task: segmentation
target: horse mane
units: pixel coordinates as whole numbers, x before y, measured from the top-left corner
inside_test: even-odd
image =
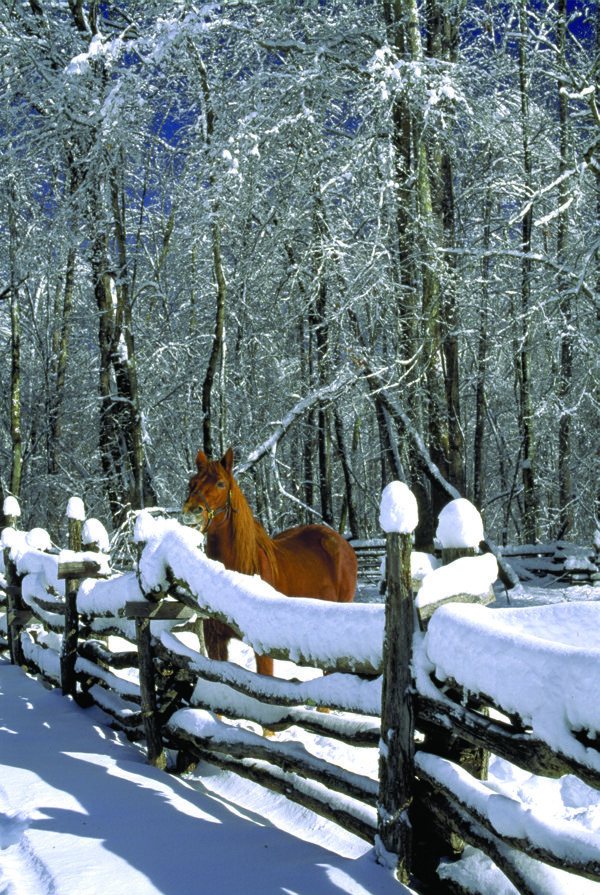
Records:
[[[236,481],[231,476],[230,500],[233,513],[233,524],[236,534],[230,547],[232,554],[233,568],[245,574],[261,574],[259,550],[264,553],[271,570],[272,578],[276,576],[277,564],[273,543],[263,526],[254,517],[251,509]]]

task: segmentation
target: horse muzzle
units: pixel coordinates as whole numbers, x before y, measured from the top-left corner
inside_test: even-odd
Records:
[[[209,523],[208,515],[203,508],[195,508],[192,510],[187,510],[184,506],[183,511],[183,524],[197,529],[202,533],[204,533]]]

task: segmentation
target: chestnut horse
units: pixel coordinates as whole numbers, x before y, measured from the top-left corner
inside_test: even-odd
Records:
[[[223,563],[227,569],[251,575],[257,574],[281,593],[288,596],[309,597],[335,602],[349,602],[353,600],[357,577],[357,560],[353,549],[339,533],[323,525],[298,526],[284,531],[270,538],[264,528],[253,516],[250,508],[232,473],[234,458],[233,451],[230,447],[220,461],[209,461],[200,449],[196,459],[197,472],[190,480],[183,511],[206,535],[206,555]],[[237,636],[230,627],[214,619],[206,619],[203,625],[208,657],[219,660],[227,660],[227,645],[230,639]],[[273,659],[256,655],[257,671],[263,674],[273,675]]]

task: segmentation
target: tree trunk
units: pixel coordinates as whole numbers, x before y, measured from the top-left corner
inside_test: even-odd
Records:
[[[64,397],[68,351],[68,345],[75,280],[77,252],[74,246],[70,245],[67,252],[64,282],[62,293],[62,304],[58,293],[55,304],[55,327],[52,338],[51,391],[49,403],[47,466],[49,475],[58,475],[60,463]],[[69,169],[67,181],[69,196],[72,200],[81,183],[81,179],[78,173],[74,148],[68,147],[67,152]]]
[[[396,261],[394,269],[398,292],[400,329],[399,337],[400,349],[403,360],[409,360],[417,356],[421,341],[419,324],[420,312],[414,252],[413,121],[407,102],[400,94],[394,101],[392,112],[393,127],[391,137],[394,158],[397,189],[395,204],[395,225],[396,243],[391,254]],[[402,59],[410,55],[403,10],[403,0],[393,0],[393,2],[384,2],[384,13],[389,44],[395,48],[398,57]],[[420,374],[416,369],[406,385],[415,398]]]
[[[21,398],[21,352],[20,341],[21,337],[19,307],[19,293],[16,279],[17,247],[17,224],[15,218],[16,210],[15,206],[16,200],[12,187],[9,191],[9,253],[11,285],[10,290],[11,357],[10,415],[11,459],[10,491],[15,497],[19,496],[22,472]]]
[[[442,334],[440,264],[436,247],[441,241],[438,222],[435,218],[429,170],[429,151],[422,134],[417,134],[417,168],[416,181],[417,209],[420,222],[420,230],[418,237],[421,254],[422,302],[426,344],[427,428],[431,457],[446,479],[450,478],[450,436],[446,384],[443,372]],[[403,6],[408,37],[410,57],[415,63],[423,59],[418,8],[416,0],[409,0]],[[432,482],[431,493],[431,510],[424,518],[436,518],[447,501],[446,495]]]
[[[216,217],[211,225],[214,268],[217,286],[217,295],[215,325],[211,351],[203,384],[202,393],[202,410],[204,451],[208,458],[212,458],[214,451],[212,432],[214,421],[214,416],[212,408],[212,396],[220,359],[224,357],[225,311],[226,289],[226,283],[223,269],[220,245],[220,231],[218,219]],[[222,427],[222,419],[219,427],[221,434],[221,446],[223,437]],[[224,390],[224,382],[221,382],[221,390]]]
[[[439,316],[441,376],[444,382],[445,400],[444,412],[447,418],[447,455],[446,460],[448,480],[463,493],[465,484],[464,463],[464,446],[460,408],[459,348],[456,289],[457,277],[455,253],[446,254],[443,288],[438,285],[439,295]],[[439,141],[432,147],[432,193],[433,209],[441,244],[446,248],[453,249],[456,245],[456,235],[453,164],[446,143]],[[452,11],[437,0],[427,0],[427,37],[428,53],[431,57],[456,66],[459,28],[458,18],[453,17]]]
[[[114,334],[112,363],[115,371],[118,403],[116,409],[122,438],[125,444],[131,484],[129,502],[133,509],[141,509],[147,505],[155,505],[157,501],[145,457],[143,429],[140,407],[131,304],[130,283],[130,273],[128,265],[127,242],[124,215],[124,202],[118,182],[116,170],[110,172],[111,201],[115,236],[116,262],[117,327]]]
[[[571,475],[571,438],[572,420],[569,408],[573,360],[573,329],[571,299],[565,279],[559,273],[559,323],[561,327],[558,386],[557,398],[559,403],[558,458],[560,536],[565,537],[573,527],[573,499]],[[561,269],[566,262],[568,243],[568,211],[569,185],[566,176],[569,162],[568,117],[568,97],[559,78],[558,87],[558,99],[560,142],[558,201],[559,209],[557,235],[557,263]],[[557,44],[559,72],[566,71],[566,0],[558,0]]]
[[[57,315],[60,325],[57,324],[53,337],[52,382],[53,391],[50,399],[49,418],[48,470],[50,475],[58,475],[60,464],[63,406],[68,350],[68,342],[75,275],[75,261],[76,257],[75,248],[68,251],[64,282],[62,307]]]
[[[315,295],[310,305],[309,318],[316,351],[316,363],[319,388],[327,382],[327,368],[329,364],[329,329],[327,317],[327,300],[328,290],[324,248],[328,230],[324,216],[325,212],[318,191],[318,181],[315,181],[313,220],[313,237],[315,241],[314,255]],[[326,406],[326,400],[321,400],[317,408],[317,452],[319,468],[319,488],[321,513],[324,523],[333,527],[334,521],[332,490],[332,476],[329,431],[329,412]]]
[[[489,252],[491,225],[491,208],[492,204],[490,192],[487,190],[483,204],[483,247],[484,253],[482,263],[482,293],[479,314],[480,324],[477,343],[475,416],[475,426],[473,450],[473,498],[475,506],[481,510],[485,499],[485,432],[486,410],[485,394],[486,388],[486,374],[489,348],[488,341],[488,323],[490,264]],[[491,153],[487,167],[489,168],[491,161]]]
[[[97,227],[91,259],[95,298],[98,309],[98,331],[100,358],[99,363],[99,393],[100,397],[99,420],[99,446],[104,482],[104,488],[113,522],[117,525],[121,523],[124,507],[124,496],[117,486],[118,472],[121,468],[120,454],[115,419],[114,401],[112,391],[112,360],[115,325],[113,304],[107,272],[106,237],[99,223],[103,218],[100,210],[101,202],[97,196],[97,208],[93,226]]]
[[[526,542],[536,543],[538,536],[538,513],[534,461],[534,437],[531,368],[531,291],[532,261],[530,257],[532,244],[533,206],[529,206],[523,218],[522,227],[521,307],[519,317],[519,345],[517,363],[517,378],[520,404],[519,413],[519,423],[523,448],[522,470],[524,503],[523,518],[523,536]],[[527,38],[527,10],[525,0],[521,0],[519,12],[520,35],[519,50],[519,65],[523,152],[523,166],[526,185],[530,194],[533,190],[533,179],[529,132],[529,88],[526,70]]]
[[[342,419],[338,409],[334,407],[333,414],[337,444],[338,451],[344,476],[346,495],[346,499],[345,503],[348,520],[352,537],[356,539],[360,538],[360,527],[358,519],[355,490],[350,463]],[[340,531],[343,533],[344,525],[340,519]]]
[[[595,330],[596,340],[600,339],[600,252],[595,252],[595,259],[595,317]],[[600,524],[600,476],[598,472],[598,464],[600,464],[600,445],[597,444],[596,453],[597,466],[596,477],[597,482],[594,505],[594,515],[597,525]],[[600,168],[596,167],[594,171],[595,177],[595,204],[596,228],[600,231]],[[596,7],[595,36],[595,43],[597,58],[600,58],[600,3]],[[596,90],[600,91],[600,73],[596,71]],[[596,389],[596,402],[600,399]]]
[[[204,452],[210,460],[214,455],[213,428],[215,423],[213,405],[213,394],[218,371],[221,366],[221,400],[219,406],[223,408],[224,395],[225,331],[225,306],[227,290],[221,251],[221,227],[218,201],[213,195],[211,210],[211,237],[213,264],[216,282],[216,304],[215,321],[212,344],[202,389],[202,423]],[[189,41],[188,46],[197,67],[202,94],[203,104],[201,124],[206,148],[211,150],[214,136],[215,114],[212,94],[205,65],[195,46]],[[219,442],[222,449],[225,436],[223,416],[219,421]],[[208,179],[211,189],[215,189],[215,176],[211,172]]]

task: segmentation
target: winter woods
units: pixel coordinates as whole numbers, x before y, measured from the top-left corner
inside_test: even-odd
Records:
[[[0,204],[0,479],[4,493],[20,495],[32,514],[25,525],[59,526],[64,493],[84,492],[91,512],[116,528],[131,507],[179,504],[199,446],[214,457],[231,442],[246,462],[244,486],[268,529],[321,519],[364,536],[379,530],[376,495],[391,478],[407,481],[420,502],[418,544],[431,542],[434,520],[451,492],[475,500],[491,538],[592,537],[598,501],[598,209],[600,205],[600,121],[596,93],[600,14],[596,3],[407,0],[336,3],[228,0],[224,3],[9,0],[0,10],[0,144],[3,162]]]

